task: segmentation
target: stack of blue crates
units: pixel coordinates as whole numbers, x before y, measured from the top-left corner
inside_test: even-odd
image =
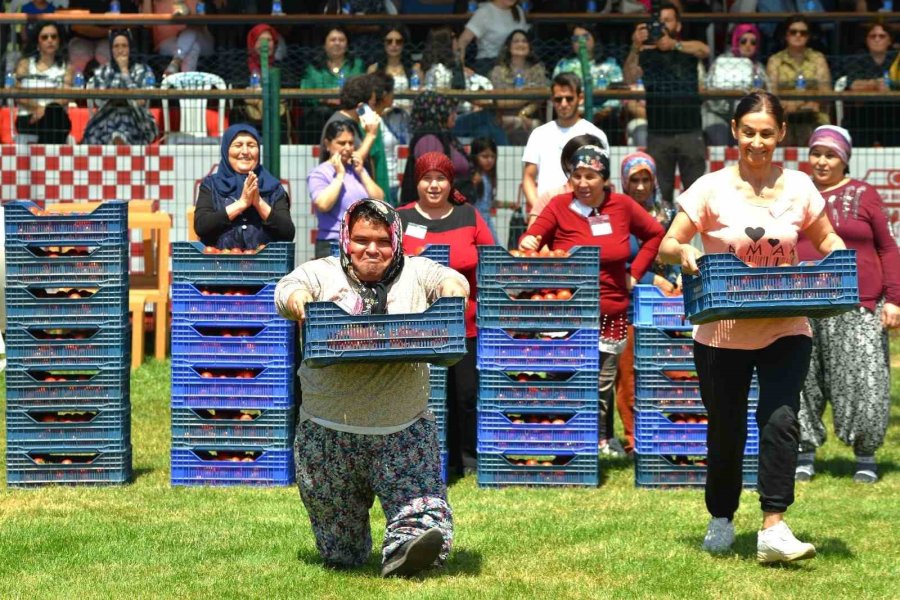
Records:
[[[128,325],[128,281],[127,202],[106,202],[88,213],[46,213],[30,201],[5,204],[7,333],[6,415],[7,423],[7,481],[10,486],[21,487],[51,484],[98,485],[128,482],[132,469],[130,414],[130,329]]]
[[[500,246],[480,246],[479,251],[478,280],[478,367],[480,374],[478,409],[478,485],[488,487],[512,485],[572,485],[595,486],[599,483],[598,450],[599,290],[599,247],[574,248],[569,257],[515,257]],[[561,290],[567,290],[563,299],[552,299]]]
[[[685,319],[683,298],[666,296],[654,286],[640,285],[634,289],[635,369],[635,481],[638,487],[666,487],[701,486],[705,484],[707,458],[706,435],[707,430],[706,413],[701,400],[693,356],[692,326]],[[743,471],[744,486],[756,486],[759,437],[755,421],[755,412],[759,394],[759,388],[754,377],[749,398],[748,428]]]
[[[172,387],[171,402],[172,424],[171,477],[172,485],[286,485],[294,481],[292,446],[295,423],[294,389],[296,325],[276,314],[273,292],[278,281],[294,267],[294,244],[274,242],[256,251],[207,253],[201,243],[180,241],[173,245],[172,328]]]

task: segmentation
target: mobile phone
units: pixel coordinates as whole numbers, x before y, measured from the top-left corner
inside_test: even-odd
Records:
[[[373,109],[365,102],[357,107],[357,112],[361,119],[364,120],[370,118],[374,113]]]

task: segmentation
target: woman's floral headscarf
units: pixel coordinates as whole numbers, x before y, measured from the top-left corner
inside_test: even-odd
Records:
[[[643,207],[652,215],[658,218],[661,216],[668,220],[668,215],[664,214],[662,200],[657,178],[657,173],[655,161],[650,155],[643,152],[635,152],[628,155],[623,159],[621,167],[622,187],[623,191],[628,192],[629,180],[632,175],[642,170],[648,170],[653,180],[653,189],[648,200],[649,204]]]
[[[411,117],[411,129],[416,132],[423,130],[435,131],[435,132],[447,130],[447,121],[451,113],[456,109],[457,101],[430,90],[418,95],[414,100]]]

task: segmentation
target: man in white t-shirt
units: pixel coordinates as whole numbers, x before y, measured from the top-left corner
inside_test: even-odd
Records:
[[[591,134],[597,136],[602,142],[603,147],[608,151],[609,145],[607,137],[603,131],[579,116],[578,107],[583,98],[583,93],[580,79],[572,73],[561,73],[552,79],[551,96],[555,109],[556,119],[538,127],[530,134],[522,159],[524,166],[523,171],[522,188],[528,207],[534,207],[541,204],[540,200],[549,193],[554,192],[566,184],[567,179],[560,165],[560,156],[563,148],[570,139],[580,134]],[[538,215],[532,212],[532,220]]]

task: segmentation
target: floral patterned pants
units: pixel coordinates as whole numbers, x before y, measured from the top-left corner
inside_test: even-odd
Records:
[[[404,430],[388,435],[362,435],[333,430],[307,420],[297,426],[294,448],[297,482],[301,498],[308,512],[319,551],[328,565],[342,567],[355,567],[367,562],[372,546],[369,518],[369,510],[377,494],[387,520],[382,547],[382,561],[387,561],[402,544],[432,528],[439,528],[445,541],[435,565],[443,564],[449,553],[453,538],[452,512],[447,502],[446,487],[441,478],[441,466],[437,426],[433,420],[420,419]]]
[[[872,456],[884,442],[890,411],[890,368],[888,336],[881,325],[881,303],[874,312],[856,309],[834,317],[810,320],[813,330],[813,350],[808,374],[800,401],[799,419],[801,436],[800,452],[812,452],[824,443],[827,432],[822,419],[827,401],[832,403],[835,433],[841,441],[852,447],[856,456]]]

